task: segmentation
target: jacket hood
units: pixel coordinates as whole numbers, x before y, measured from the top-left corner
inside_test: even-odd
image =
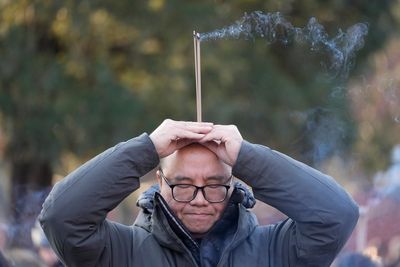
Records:
[[[141,194],[136,204],[142,209],[135,221],[134,225],[142,228],[151,233],[158,242],[161,245],[182,253],[188,250],[199,266],[216,266],[221,256],[222,251],[229,245],[230,249],[234,249],[243,240],[255,229],[257,222],[254,215],[246,210],[255,206],[256,201],[250,190],[239,182],[235,182],[232,193],[225,209],[218,222],[214,224],[207,235],[201,238],[201,247],[198,239],[194,239],[182,222],[176,218],[164,199],[159,193],[159,187],[157,183]]]
[[[140,195],[137,201],[136,205],[142,209],[145,213],[152,213],[154,208],[154,196],[156,192],[160,193],[160,189],[158,184],[154,184],[147,190]],[[241,203],[244,207],[248,209],[253,207],[256,203],[256,199],[254,197],[253,193],[245,186],[241,183],[237,181],[234,184],[234,188],[239,189],[237,190],[241,193],[240,197],[234,200],[237,203]]]

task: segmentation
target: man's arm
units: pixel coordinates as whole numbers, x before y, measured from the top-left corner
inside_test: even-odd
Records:
[[[67,266],[109,266],[103,261],[109,261],[110,257],[107,245],[111,233],[117,234],[115,230],[116,225],[112,225],[105,220],[107,213],[115,207],[128,195],[139,187],[139,178],[154,168],[158,163],[158,156],[152,143],[147,134],[127,141],[107,150],[80,167],[54,186],[54,187],[44,204],[39,219],[46,235],[58,255]],[[129,238],[128,234],[119,238]]]
[[[271,247],[274,255],[282,255],[276,258],[278,266],[295,266],[320,267],[329,266],[349,237],[358,219],[358,207],[347,193],[331,178],[312,168],[285,155],[260,145],[250,144],[244,140],[238,158],[233,170],[234,175],[250,185],[256,198],[276,208],[284,213],[291,219],[284,224],[275,227],[272,238]]]
[[[129,257],[132,253],[133,236],[130,228],[105,220],[107,213],[114,208],[127,196],[139,187],[139,178],[157,166],[160,157],[165,157],[181,147],[204,137],[211,129],[211,123],[181,122],[166,120],[149,136],[144,134],[107,150],[83,165],[56,184],[44,204],[39,219],[48,239],[58,255],[67,266],[126,266]]]
[[[276,208],[284,213],[291,219],[273,228],[272,235],[266,236],[269,240],[271,254],[269,256],[274,258],[272,263],[274,266],[319,267],[329,266],[350,235],[358,219],[358,207],[347,193],[331,178],[314,169],[299,162],[285,155],[260,145],[256,145],[242,140],[239,132],[235,126],[225,126],[221,125],[216,127],[202,141],[208,148],[212,150],[226,163],[233,167],[233,175],[251,186],[256,198]]]

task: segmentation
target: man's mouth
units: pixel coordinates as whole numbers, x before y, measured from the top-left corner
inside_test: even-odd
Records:
[[[210,217],[211,216],[213,215],[206,213],[187,213],[186,215],[193,218],[200,219],[206,219]]]

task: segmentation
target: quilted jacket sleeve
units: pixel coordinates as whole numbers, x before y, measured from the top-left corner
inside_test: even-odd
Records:
[[[153,144],[147,134],[143,134],[126,142],[121,143],[105,151],[83,165],[56,184],[44,203],[39,219],[46,235],[58,255],[67,266],[126,266],[119,262],[132,252],[131,244],[132,234],[129,227],[106,221],[106,214],[115,207],[127,196],[139,187],[139,178],[157,166],[159,159]]]
[[[329,266],[349,237],[358,219],[358,207],[349,195],[330,177],[281,153],[272,150],[264,146],[252,144],[244,140],[237,161],[233,169],[233,174],[251,186],[256,198],[276,208],[286,214],[289,219],[273,227],[272,234],[268,236],[269,251],[273,261],[271,266],[320,267]]]

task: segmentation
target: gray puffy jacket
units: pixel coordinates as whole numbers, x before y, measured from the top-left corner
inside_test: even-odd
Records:
[[[66,266],[165,267],[213,266],[224,267],[298,267],[320,267],[329,266],[348,238],[357,222],[358,208],[346,192],[331,178],[280,153],[260,145],[243,142],[237,161],[233,169],[233,175],[251,186],[256,198],[275,207],[290,218],[277,225],[259,226],[255,217],[247,208],[252,206],[251,196],[240,188],[236,188],[221,219],[201,241],[193,239],[180,222],[171,212],[162,197],[157,192],[150,202],[139,199],[139,203],[143,208],[133,226],[127,226],[106,220],[106,215],[127,196],[140,186],[139,178],[157,166],[160,160],[147,133],[109,149],[83,165],[56,185],[46,200],[39,218],[43,228],[51,244]]]

